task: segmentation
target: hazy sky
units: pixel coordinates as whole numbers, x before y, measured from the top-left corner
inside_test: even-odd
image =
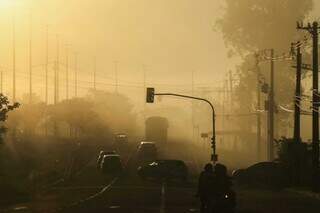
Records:
[[[128,89],[137,90],[142,86],[143,78],[142,68],[144,64],[146,68],[147,84],[152,85],[164,84],[161,89],[173,90],[175,88],[190,90],[191,78],[193,70],[195,83],[201,86],[220,86],[228,70],[234,68],[235,60],[227,59],[227,52],[220,34],[212,30],[212,24],[221,13],[220,11],[223,0],[203,0],[199,1],[189,0],[0,0],[0,21],[1,37],[0,63],[4,71],[4,89],[10,96],[12,85],[11,73],[12,65],[12,3],[16,2],[17,59],[18,79],[19,85],[18,94],[25,93],[29,89],[28,80],[28,24],[30,9],[32,14],[33,48],[33,65],[44,64],[45,28],[49,24],[50,62],[56,59],[56,32],[60,37],[60,63],[65,63],[66,44],[70,45],[70,65],[74,65],[74,52],[79,53],[79,66],[81,70],[79,76],[79,89],[82,94],[92,85],[92,78],[93,56],[97,55],[97,76],[98,88],[105,89],[111,89],[115,81],[114,61],[118,61],[119,84],[132,86],[120,89],[124,92]],[[44,71],[42,66],[34,67],[34,90],[44,97]],[[63,94],[65,81],[64,71],[61,67],[61,94]],[[70,93],[72,93],[74,73],[70,70]],[[174,84],[183,85],[178,87],[165,87],[165,84]]]
[[[55,59],[56,49],[55,33],[60,33],[60,53],[61,61],[64,61],[66,51],[64,47],[66,43],[71,45],[71,52],[79,52],[79,66],[83,73],[78,77],[82,87],[89,87],[92,76],[88,76],[92,70],[93,56],[97,54],[98,82],[105,83],[113,83],[114,73],[114,60],[118,61],[119,79],[119,84],[142,84],[143,78],[142,65],[146,66],[147,82],[152,83],[158,82],[170,84],[190,84],[193,70],[195,82],[208,85],[218,81],[223,78],[225,71],[233,66],[227,60],[223,42],[219,34],[212,31],[211,25],[219,13],[217,12],[220,5],[219,0],[203,0],[199,2],[188,0],[161,0],[156,1],[144,0],[135,1],[131,0],[20,0],[16,0],[17,55],[21,81],[20,87],[24,87],[23,92],[28,88],[27,78],[28,54],[28,23],[30,7],[32,12],[33,34],[33,64],[44,64],[45,25],[49,24],[50,38],[50,60]],[[9,73],[12,66],[12,8],[8,2],[12,1],[0,0],[1,13],[0,18],[1,29],[3,33],[1,42],[2,46],[0,63],[7,69],[7,81],[4,87],[12,87]],[[40,74],[34,79],[39,81],[35,87],[40,87],[42,68],[38,67],[33,71]],[[73,55],[70,55],[70,62],[73,66]],[[101,89],[108,85],[100,84]]]

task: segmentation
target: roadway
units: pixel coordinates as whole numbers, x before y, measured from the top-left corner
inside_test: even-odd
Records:
[[[160,152],[160,158],[172,158],[184,160],[190,169],[190,177],[187,182],[171,181],[166,181],[162,180],[154,181],[149,180],[145,181],[141,180],[136,174],[136,169],[139,164],[135,156],[136,144],[127,152],[123,153],[126,170],[124,174],[118,177],[112,177],[103,175],[97,170],[95,162],[96,156],[93,159],[83,170],[83,171],[70,182],[55,186],[44,192],[30,203],[20,204],[5,212],[35,212],[44,213],[49,212],[71,213],[75,212],[80,213],[88,212],[133,213],[176,213],[199,212],[199,201],[194,196],[196,192],[196,184],[197,176],[202,166],[194,154],[194,147],[180,144],[172,144],[164,151]],[[238,213],[285,213],[287,212],[294,213],[308,212],[309,213],[318,212],[320,208],[320,199],[285,190],[281,191],[257,190],[242,188],[237,188],[238,200]]]
[[[188,182],[157,180],[142,180],[136,175],[136,170],[139,165],[134,151],[127,161],[126,170],[127,172],[123,175],[107,181],[105,185],[100,191],[89,198],[70,206],[63,208],[58,212],[101,212],[120,213],[124,212],[129,213],[139,213],[143,212],[148,213],[167,213],[172,212],[176,213],[185,212],[196,212],[199,205],[198,201],[194,196],[196,192],[195,178],[198,172],[198,165],[188,150],[177,147],[180,144],[172,144],[164,150],[160,151],[159,158],[183,159],[187,163],[190,171],[190,178]]]

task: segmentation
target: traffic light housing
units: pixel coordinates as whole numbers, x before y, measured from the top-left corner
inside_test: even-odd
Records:
[[[148,103],[154,103],[154,99],[155,89],[153,88],[147,88],[146,101]]]

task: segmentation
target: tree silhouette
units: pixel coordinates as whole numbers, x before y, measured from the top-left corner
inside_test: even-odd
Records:
[[[296,21],[303,20],[311,11],[313,7],[313,0],[307,0],[303,1],[299,0],[226,0],[225,3],[224,13],[220,19],[216,22],[216,29],[220,31],[232,55],[236,54],[242,58],[242,63],[237,68],[237,73],[240,83],[236,86],[233,103],[234,108],[237,112],[244,113],[255,112],[256,106],[256,97],[257,75],[255,67],[255,63],[253,55],[255,51],[266,49],[274,48],[279,55],[289,51],[291,42],[296,41],[302,33],[298,33],[296,29]],[[294,83],[295,71],[290,67],[291,63],[276,62],[275,75],[275,98],[276,104],[287,106],[293,103],[294,95]],[[239,127],[246,130],[251,131],[256,124],[254,116],[239,119],[240,124]],[[288,113],[278,113],[276,117],[278,124],[280,121],[280,127],[276,130],[281,130],[281,126],[284,127],[281,134],[285,134],[288,124]],[[261,77],[265,82],[269,84],[270,68],[269,62],[260,63]],[[262,102],[266,97],[262,95]]]
[[[6,131],[8,129],[4,126],[4,122],[7,120],[8,114],[8,112],[13,110],[18,107],[19,107],[20,104],[19,103],[15,103],[11,104],[10,103],[7,97],[2,94],[0,94],[0,123],[1,121],[0,130],[0,144],[3,143],[3,135]]]

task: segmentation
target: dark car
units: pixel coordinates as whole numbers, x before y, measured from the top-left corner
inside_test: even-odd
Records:
[[[245,184],[253,186],[262,186],[276,188],[280,188],[285,187],[288,182],[288,175],[287,171],[284,166],[283,167],[280,163],[272,162],[261,162],[251,166],[246,169],[242,169],[236,170],[233,173],[233,178],[237,183],[241,184]]]
[[[139,160],[146,161],[154,161],[157,157],[157,148],[155,143],[153,142],[141,142],[138,148],[137,155]]]
[[[115,154],[106,154],[108,155],[104,155],[101,163],[101,167],[100,168],[103,173],[108,174],[117,174],[121,172],[122,172],[123,168],[121,160],[119,155]]]
[[[97,167],[100,168],[101,167],[101,163],[104,155],[116,154],[116,152],[114,151],[107,151],[101,150],[98,157],[97,163]]]
[[[138,169],[138,175],[143,179],[149,178],[164,179],[176,179],[187,180],[188,174],[188,169],[184,162],[180,160],[158,160],[144,166],[140,166]]]

